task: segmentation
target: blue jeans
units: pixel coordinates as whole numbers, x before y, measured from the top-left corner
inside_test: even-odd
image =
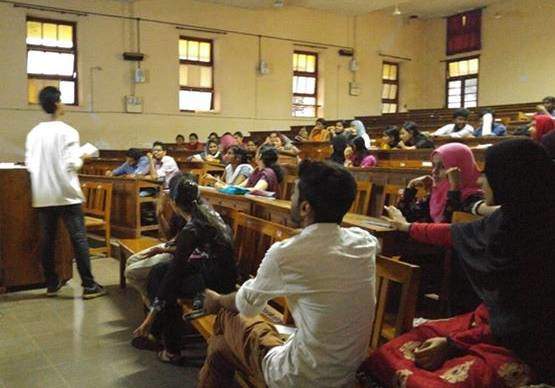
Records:
[[[59,279],[55,269],[55,248],[58,220],[61,217],[68,231],[72,243],[78,270],[82,282],[82,286],[88,288],[95,286],[94,278],[91,272],[91,266],[89,253],[89,249],[81,204],[74,205],[56,206],[38,208],[41,233],[40,254],[47,285],[51,287],[56,285]]]

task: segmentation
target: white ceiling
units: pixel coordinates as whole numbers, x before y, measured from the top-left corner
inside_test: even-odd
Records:
[[[448,16],[460,12],[484,6],[500,0],[285,0],[285,7],[293,6],[331,11],[348,14],[364,14],[378,10],[393,10],[396,4],[397,4],[404,15],[417,15],[424,18]],[[256,9],[273,8],[274,0],[196,0],[200,2],[208,2],[245,8]]]

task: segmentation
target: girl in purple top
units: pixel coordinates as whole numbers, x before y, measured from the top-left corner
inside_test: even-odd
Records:
[[[366,147],[364,138],[360,137],[356,137],[353,141],[352,145],[345,151],[345,155],[346,159],[345,164],[346,167],[353,167],[368,168],[373,167],[377,165],[377,161],[375,157],[369,153],[369,151]]]
[[[280,184],[283,178],[283,172],[281,168],[277,163],[278,157],[277,151],[273,148],[263,147],[256,153],[256,163],[257,167],[248,180],[242,182],[240,186],[252,189],[272,192],[278,197],[280,192]]]

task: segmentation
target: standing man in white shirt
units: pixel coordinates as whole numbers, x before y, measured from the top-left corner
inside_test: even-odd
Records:
[[[166,190],[168,188],[169,182],[174,175],[179,172],[179,168],[174,158],[167,155],[166,146],[162,142],[156,141],[153,145],[152,152],[147,155],[150,160],[150,170],[149,174],[152,179],[163,181],[163,186]]]
[[[260,383],[272,387],[350,387],[354,385],[356,370],[367,355],[375,305],[375,257],[379,249],[377,238],[359,228],[344,228],[340,226],[355,197],[356,185],[354,178],[344,167],[336,163],[304,160],[299,166],[299,177],[292,197],[291,216],[293,221],[304,228],[298,236],[273,244],[261,262],[256,277],[245,282],[236,294],[221,295],[211,290],[205,292],[204,309],[209,313],[218,313],[214,327],[215,336],[210,339],[207,357],[199,376],[199,388],[232,386],[234,373],[237,369],[246,371]],[[274,326],[258,316],[263,310],[268,300],[284,295],[298,330],[284,344]]]
[[[465,109],[458,109],[454,111],[453,116],[454,122],[446,125],[433,132],[431,136],[448,136],[456,138],[472,137],[474,132],[474,128],[468,124],[468,119],[470,112]]]
[[[40,123],[29,132],[26,141],[26,163],[31,179],[33,206],[38,209],[41,232],[40,253],[47,286],[47,296],[56,296],[63,284],[55,270],[55,243],[57,231],[58,219],[62,219],[69,233],[73,247],[78,271],[82,281],[84,299],[94,298],[105,294],[105,290],[95,281],[91,271],[89,249],[81,204],[84,199],[77,173],[82,166],[84,157],[79,144],[79,133],[72,127],[59,120],[64,113],[60,98],[61,94],[57,88],[49,86],[41,90],[39,98],[42,109],[51,116],[51,120]]]

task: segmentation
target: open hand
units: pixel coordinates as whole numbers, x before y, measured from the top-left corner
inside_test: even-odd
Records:
[[[429,175],[424,176],[419,177],[412,179],[409,183],[407,187],[419,189],[417,188],[422,188],[429,192],[431,189],[433,185],[433,178]]]
[[[394,206],[383,206],[386,211],[387,215],[382,216],[383,219],[391,223],[392,226],[396,229],[403,232],[409,232],[410,223],[408,223],[406,219],[401,212],[401,211]]]
[[[435,370],[441,367],[448,357],[449,353],[449,347],[447,338],[443,337],[435,337],[427,340],[418,347],[414,352],[416,366],[428,370]]]

